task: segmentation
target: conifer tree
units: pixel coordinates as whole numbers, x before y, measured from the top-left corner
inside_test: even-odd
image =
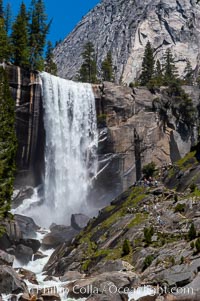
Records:
[[[5,20],[5,28],[7,33],[9,33],[9,31],[11,28],[12,21],[12,17],[11,6],[9,2],[6,7],[5,14],[5,18],[4,16]]]
[[[3,0],[0,0],[0,18],[4,18],[4,13],[3,4]]]
[[[97,67],[96,63],[95,52],[93,44],[91,42],[87,42],[84,47],[84,52],[83,50],[82,56],[84,61],[79,71],[79,73],[78,80],[82,82],[95,83],[97,83]]]
[[[48,40],[47,47],[45,62],[45,71],[54,75],[58,74],[57,73],[57,68],[56,64],[53,60],[54,57],[53,52],[53,47],[51,42],[49,41]]]
[[[165,56],[164,73],[164,79],[167,85],[170,81],[176,80],[177,78],[177,69],[175,65],[174,58],[170,49],[167,49]]]
[[[43,0],[32,0],[31,5],[32,8],[30,14],[30,19],[31,17],[29,30],[30,38],[29,42],[30,48],[30,65],[32,69],[43,70],[44,68],[44,62],[43,55],[44,49],[46,42],[46,37],[48,33],[51,24],[51,20],[48,24],[47,21],[47,16],[45,12],[45,6]]]
[[[1,63],[5,61],[9,61],[10,57],[10,46],[9,41],[6,30],[5,29],[5,25],[4,18],[2,17],[0,17],[0,63]]]
[[[110,50],[109,52],[108,52],[106,57],[102,63],[101,69],[102,73],[102,80],[105,81],[113,82],[114,80],[113,68],[112,61],[112,55]]]
[[[152,78],[153,78],[154,72],[154,63],[153,49],[150,42],[148,41],[146,45],[143,59],[142,66],[142,72],[140,76],[140,83],[142,86],[147,85]]]
[[[30,53],[28,43],[29,43],[28,26],[28,16],[26,11],[26,7],[24,3],[22,3],[20,9],[19,13],[16,18],[15,22],[13,24],[12,29],[11,40],[12,50],[13,56],[12,54],[13,63],[19,66],[24,67],[28,67],[29,65],[29,59]]]
[[[191,85],[193,84],[193,71],[192,66],[189,60],[186,61],[186,66],[184,70],[185,77],[184,75],[184,77],[186,84]]]
[[[7,79],[5,70],[0,66],[0,220],[4,218],[8,212],[10,208],[11,198],[13,191],[13,186],[15,167],[16,146],[15,123],[15,103],[10,94],[9,87]]]

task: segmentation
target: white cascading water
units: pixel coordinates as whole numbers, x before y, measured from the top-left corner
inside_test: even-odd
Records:
[[[95,100],[91,84],[73,82],[43,72],[40,74],[43,93],[44,123],[46,139],[45,146],[45,166],[44,189],[44,197],[41,201],[36,188],[34,194],[30,200],[25,200],[21,206],[11,212],[31,216],[38,225],[45,227],[49,227],[51,223],[70,225],[71,214],[76,213],[84,213],[88,215],[94,213],[87,204],[87,198],[90,186],[97,173],[98,162],[97,157],[98,137],[96,115]]]
[[[95,100],[91,84],[78,83],[56,77],[42,71],[41,75],[43,90],[44,122],[46,136],[45,155],[45,178],[44,183],[46,211],[45,212],[45,218],[48,223],[54,222],[60,224],[69,224],[70,218],[72,213],[87,213],[87,200],[88,190],[97,171],[97,159],[96,152],[98,144],[97,126],[96,117]]]

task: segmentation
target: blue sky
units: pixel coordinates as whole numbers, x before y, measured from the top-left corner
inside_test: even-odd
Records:
[[[64,38],[75,26],[87,12],[93,8],[96,4],[100,2],[100,0],[44,0],[46,8],[46,12],[49,18],[49,19],[53,18],[53,22],[51,26],[50,33],[48,38],[54,43],[59,40]],[[21,4],[22,0],[4,0],[4,7],[8,2],[11,4],[13,15],[16,15]],[[31,0],[23,0],[27,7],[29,7]]]

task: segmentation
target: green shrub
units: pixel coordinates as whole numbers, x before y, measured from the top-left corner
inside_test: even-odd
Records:
[[[196,251],[198,254],[200,251],[200,238],[198,238],[195,243]]]
[[[156,168],[156,164],[153,162],[152,162],[148,164],[143,167],[142,170],[143,173],[146,178],[152,177],[154,175]]]
[[[148,255],[145,259],[143,263],[143,271],[151,265],[154,259],[154,256],[152,255]]]
[[[107,115],[105,114],[101,114],[97,116],[97,124],[98,128],[102,128],[107,126],[106,121]]]
[[[189,240],[190,241],[196,238],[197,234],[196,236],[196,230],[194,224],[195,223],[192,223],[189,230],[188,234],[188,238]]]
[[[194,249],[195,245],[194,241],[193,243],[192,241],[190,244],[191,249]]]
[[[194,182],[190,185],[190,189],[191,193],[195,191],[197,187],[197,186]]]
[[[185,259],[182,255],[180,262],[180,264],[183,264],[185,260]]]
[[[144,240],[148,246],[150,243],[151,243],[153,234],[154,234],[154,231],[153,227],[147,228],[146,226],[144,229]]]
[[[177,203],[178,201],[178,195],[176,193],[174,196],[174,202]]]
[[[185,204],[179,204],[181,203],[177,204],[174,211],[176,212],[183,213],[185,210]]]
[[[127,239],[125,239],[123,243],[122,250],[122,256],[125,256],[129,254],[131,250],[130,241]]]

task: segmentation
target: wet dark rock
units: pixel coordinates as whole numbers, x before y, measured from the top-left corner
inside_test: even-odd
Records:
[[[59,295],[57,294],[42,294],[41,297],[44,301],[61,301],[61,299]]]
[[[71,219],[71,227],[78,231],[84,228],[87,224],[90,219],[89,217],[83,214],[72,214]]]
[[[26,280],[28,280],[30,283],[38,285],[37,277],[36,277],[35,273],[32,272],[28,270],[21,268],[18,271],[18,273],[21,279]]]
[[[17,261],[18,259],[21,263],[26,264],[30,261],[32,260],[33,252],[33,250],[31,248],[21,244],[17,245],[17,246],[15,255],[17,259]]]
[[[32,249],[33,253],[35,254],[39,249],[41,245],[40,241],[35,239],[21,239],[19,242],[19,244],[26,246]]]
[[[47,257],[48,256],[44,254],[40,251],[37,251],[34,255],[33,259],[34,261],[40,259]]]
[[[25,292],[27,289],[25,283],[21,280],[19,276],[15,271],[14,269],[8,266],[3,266],[0,266],[0,292],[4,294],[9,294],[13,293],[17,294]]]
[[[33,187],[22,187],[22,188],[16,191],[14,191],[14,196],[12,200],[12,208],[15,209],[22,204],[25,199],[29,199],[33,195],[34,191]]]
[[[40,229],[40,227],[36,225],[33,219],[29,217],[24,216],[17,214],[15,214],[14,219],[17,223],[22,234],[23,238],[35,238],[36,236],[36,231]]]

